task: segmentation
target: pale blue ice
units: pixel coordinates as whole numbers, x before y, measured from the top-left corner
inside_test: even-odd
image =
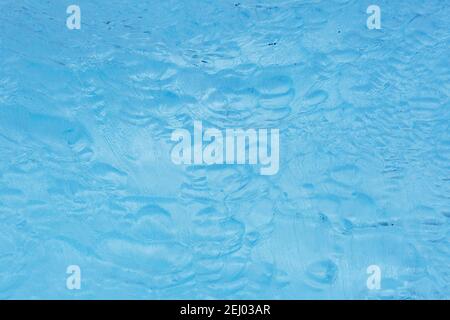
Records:
[[[260,299],[449,299],[450,295],[450,0],[327,0],[292,1],[258,0],[166,0],[162,1],[76,0],[70,1],[0,0],[0,299]],[[196,119],[214,128],[280,128],[280,169],[275,176],[262,176],[256,167],[239,165],[179,166],[170,161],[171,133],[175,128],[190,128]],[[73,3],[81,8],[81,30],[68,30],[66,8]],[[373,3],[381,8],[381,30],[368,30],[366,8]],[[66,285],[69,265],[80,266],[81,289],[69,290]],[[377,265],[381,272],[380,289],[367,287],[367,267]]]

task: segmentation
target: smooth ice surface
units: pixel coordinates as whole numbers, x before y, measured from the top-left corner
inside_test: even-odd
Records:
[[[76,0],[81,9],[81,31],[66,28],[68,1],[0,0],[0,298],[247,298],[346,298],[373,299],[450,298],[450,66],[450,0],[371,1],[361,0],[306,1],[218,0],[160,1]],[[280,128],[280,170],[275,176],[261,176],[253,166],[179,166],[172,164],[170,133],[176,128],[191,128],[195,119],[215,128]],[[81,290],[66,289],[66,267],[78,264],[82,272]],[[373,3],[381,7],[381,30],[368,30],[366,8]],[[380,290],[368,290],[366,268],[378,264],[382,273]]]

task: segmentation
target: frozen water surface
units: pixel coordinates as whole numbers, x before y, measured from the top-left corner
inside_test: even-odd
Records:
[[[259,298],[384,299],[450,298],[450,66],[450,0],[410,1],[355,0],[305,1],[220,0],[160,1],[77,0],[81,10],[81,30],[69,30],[66,25],[68,1],[0,0],[0,298],[148,298],[218,298],[255,299]],[[230,165],[200,166],[175,165],[170,159],[172,131],[177,128],[191,128],[194,119],[214,128],[280,128],[280,169],[275,176],[262,176],[254,166]],[[381,30],[368,30],[366,8],[373,3],[381,8]],[[81,290],[68,290],[66,269],[71,264],[81,268]],[[367,268],[374,264],[381,272],[380,289],[371,290],[367,285]]]

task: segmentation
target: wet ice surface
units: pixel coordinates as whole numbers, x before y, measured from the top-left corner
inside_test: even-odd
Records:
[[[82,30],[66,29],[66,1],[23,1],[0,1],[0,227],[0,298],[397,298],[449,298],[450,288],[450,132],[449,1],[376,1],[382,12],[382,30],[368,30],[366,8],[375,1],[146,1],[78,1],[82,14]],[[261,176],[256,168],[248,166],[185,167],[172,164],[170,157],[172,129],[191,126],[194,118],[214,127],[280,128],[280,170],[276,176]],[[82,272],[82,289],[71,291],[66,288],[67,265],[79,265]],[[382,270],[381,290],[368,290],[366,268],[377,264]]]

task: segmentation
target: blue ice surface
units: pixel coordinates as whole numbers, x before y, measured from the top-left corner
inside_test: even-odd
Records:
[[[331,1],[219,0],[159,1],[73,0],[81,9],[81,30],[69,30],[66,25],[68,1],[0,0],[0,299],[215,299],[450,299],[450,0],[335,0]],[[194,119],[216,128],[280,128],[280,171],[274,176],[262,176],[253,165],[179,166],[170,161],[171,133],[175,128],[191,128]],[[369,30],[366,25],[368,5],[381,7],[381,30]],[[81,290],[69,290],[66,285],[68,265],[81,267]],[[380,289],[370,290],[367,285],[369,265],[377,265],[381,271]]]

